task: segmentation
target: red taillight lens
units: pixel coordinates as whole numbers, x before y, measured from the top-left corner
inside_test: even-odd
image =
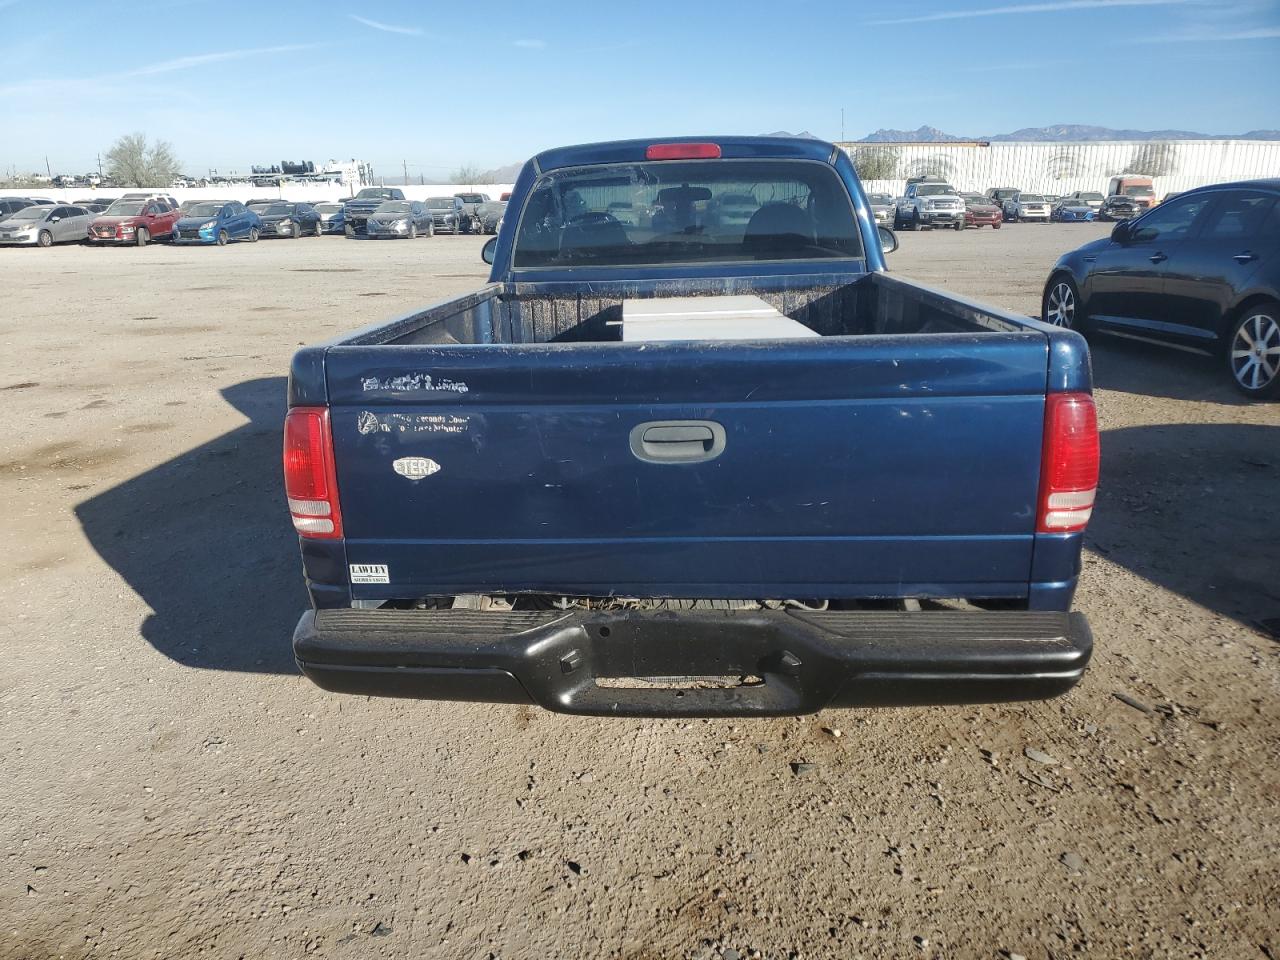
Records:
[[[691,143],[675,143],[653,144],[649,145],[646,150],[646,160],[704,159],[717,159],[721,157],[721,148],[719,144],[690,142]]]
[[[295,407],[288,412],[285,423],[283,460],[286,492],[290,511],[296,531],[304,537],[319,539],[338,539],[343,535],[334,464],[329,409],[322,407]]]
[[[1047,396],[1040,486],[1037,531],[1043,533],[1058,533],[1080,531],[1086,527],[1092,513],[1099,473],[1099,438],[1094,400],[1089,393],[1056,393]]]

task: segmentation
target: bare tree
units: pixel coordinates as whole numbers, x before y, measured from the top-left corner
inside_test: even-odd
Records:
[[[459,185],[473,185],[480,182],[480,169],[474,164],[464,164],[451,174],[451,183]]]
[[[169,142],[158,140],[149,146],[145,133],[133,133],[119,138],[105,153],[104,157],[109,175],[116,183],[138,187],[154,187],[167,186],[180,172],[180,165]]]
[[[894,147],[882,146],[855,147],[851,153],[851,160],[861,180],[887,180],[896,178],[899,159],[898,151]]]

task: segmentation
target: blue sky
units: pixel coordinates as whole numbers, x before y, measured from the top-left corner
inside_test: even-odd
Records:
[[[557,144],[636,136],[809,130],[820,137],[839,139],[841,108],[850,140],[883,126],[910,129],[926,123],[956,134],[979,135],[1062,122],[1229,133],[1280,126],[1280,0],[915,0],[911,3],[803,0],[767,4],[698,2],[424,3],[389,0],[262,3],[231,0],[60,0],[0,0],[0,169],[43,169],[46,154],[54,172],[85,172],[118,135],[136,130],[171,141],[189,172],[247,170],[252,163],[355,157],[373,162],[376,172],[442,178],[464,162],[492,168]],[[906,53],[910,45],[939,55],[927,61]]]

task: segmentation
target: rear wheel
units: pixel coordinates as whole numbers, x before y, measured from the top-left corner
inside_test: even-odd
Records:
[[[259,231],[257,227],[251,227],[248,237],[250,242],[256,243],[259,238]]]
[[[352,239],[355,235],[355,227],[349,223],[345,225],[344,230],[345,236]]]
[[[314,225],[313,234],[316,237],[320,237],[323,233],[323,229],[321,221],[317,220]]]
[[[1041,318],[1046,323],[1068,329],[1079,329],[1079,300],[1077,288],[1069,277],[1059,275],[1051,281],[1044,295]]]
[[[428,221],[426,228],[426,237],[433,237],[435,232],[434,229],[434,225],[433,221]]]
[[[146,228],[138,228],[135,235],[135,242],[138,247],[142,247],[146,246],[150,239],[150,234]]]
[[[38,236],[38,244],[42,247],[50,247],[53,242],[53,237],[51,232],[47,230],[41,230]]]
[[[217,245],[224,246],[229,242],[229,236],[227,231],[224,228],[223,230],[219,230],[216,239]]]
[[[415,222],[409,224],[408,238],[412,240],[417,238],[417,226]]]
[[[1280,304],[1262,303],[1242,311],[1239,318],[1232,326],[1226,354],[1228,369],[1235,387],[1243,394],[1253,399],[1269,399],[1280,395]]]
[[[913,231],[919,231],[921,228],[921,222],[920,215],[918,210],[913,210],[909,228]]]

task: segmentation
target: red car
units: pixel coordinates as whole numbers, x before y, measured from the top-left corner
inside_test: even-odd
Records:
[[[998,230],[1003,222],[1003,214],[1002,209],[983,196],[976,194],[963,194],[965,205],[965,226],[978,228],[984,225],[988,225]]]
[[[121,199],[116,201],[90,224],[88,240],[92,243],[108,243],[145,245],[152,239],[171,239],[181,212],[167,199],[156,197],[149,199]]]

